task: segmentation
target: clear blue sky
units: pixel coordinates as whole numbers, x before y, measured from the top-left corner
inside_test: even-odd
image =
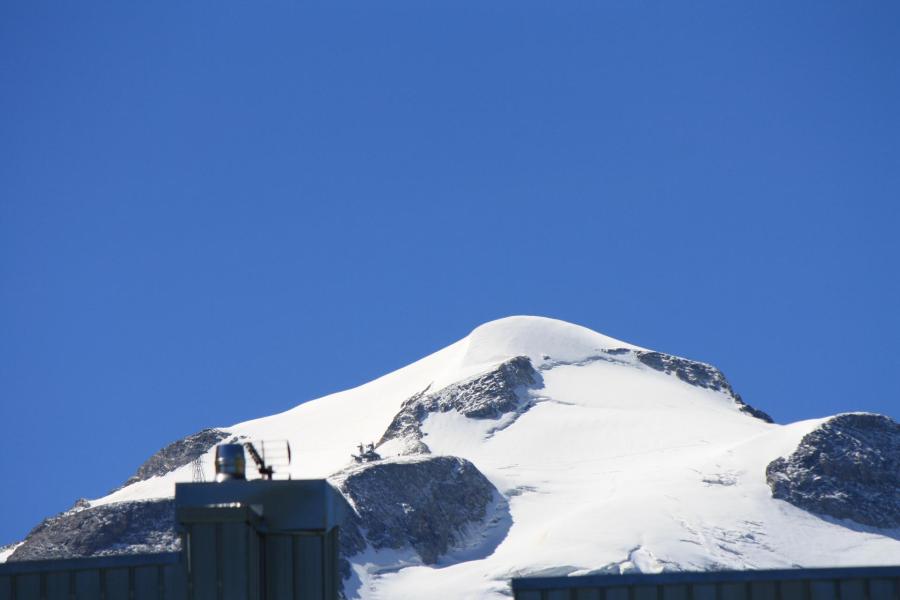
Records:
[[[119,485],[155,450],[187,433],[281,411],[306,400],[365,382],[445,346],[484,321],[513,314],[537,314],[569,320],[636,344],[713,363],[722,368],[745,399],[784,422],[858,409],[900,416],[900,277],[900,2],[328,2],[327,6],[298,1],[54,2],[9,0],[0,5],[0,395],[3,439],[0,543],[18,540],[43,517]]]

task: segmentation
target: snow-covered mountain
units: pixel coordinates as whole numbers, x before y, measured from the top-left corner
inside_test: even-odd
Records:
[[[213,445],[224,439],[289,439],[295,458],[289,472],[293,478],[330,478],[357,510],[341,532],[348,598],[422,598],[423,590],[441,589],[454,598],[499,598],[509,594],[509,579],[516,576],[607,572],[900,564],[900,425],[884,416],[857,413],[781,425],[743,401],[715,367],[638,347],[565,322],[537,317],[511,317],[482,325],[465,338],[413,364],[357,388],[309,401],[281,414],[204,431],[169,445],[145,463],[122,488],[43,522],[12,553],[9,560],[172,547],[171,501],[175,482],[191,480],[198,455],[211,478]],[[350,457],[359,442],[374,442],[380,459],[359,464]]]

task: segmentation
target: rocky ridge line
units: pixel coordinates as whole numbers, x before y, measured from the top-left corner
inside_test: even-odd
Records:
[[[462,382],[450,385],[438,391],[429,393],[430,386],[406,400],[376,446],[380,446],[393,439],[402,439],[405,445],[400,454],[427,454],[431,451],[422,439],[421,425],[431,413],[455,410],[464,416],[475,419],[498,419],[507,414],[520,414],[530,406],[528,400],[523,398],[522,389],[539,385],[541,378],[528,357],[520,356],[506,361],[493,370]]]
[[[180,540],[175,528],[174,500],[169,500],[123,502],[85,508],[83,503],[77,503],[72,509],[44,520],[28,534],[23,543],[8,557],[7,561],[42,560],[60,558],[74,558],[120,554],[153,553],[179,550]]]
[[[140,466],[135,473],[120,487],[125,487],[139,481],[145,480],[155,476],[162,476],[183,466],[204,455],[207,451],[230,435],[228,432],[213,428],[208,428],[196,433],[189,435],[166,446],[155,453]]]
[[[900,424],[887,416],[865,413],[849,413],[833,417],[802,438],[797,448],[790,456],[774,460],[766,468],[766,478],[774,498],[781,499],[807,511],[842,519],[849,519],[861,524],[882,528],[900,527]]]

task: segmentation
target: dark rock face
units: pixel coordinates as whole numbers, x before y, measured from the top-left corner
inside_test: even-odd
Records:
[[[773,418],[767,413],[744,402],[740,395],[734,392],[732,392],[733,397],[737,405],[739,406],[739,410],[751,416],[769,423],[774,423]]]
[[[45,520],[29,533],[25,541],[8,559],[12,561],[80,557],[111,554],[128,554],[142,552],[162,552],[177,549],[181,543],[175,531],[174,504],[173,500],[155,501],[121,502],[91,508],[86,500],[79,500],[70,510]],[[150,457],[121,487],[156,476],[164,475],[195,460],[231,434],[217,429],[205,429],[168,445]]]
[[[456,457],[443,456],[370,463],[336,475],[332,480],[352,503],[357,513],[341,529],[341,552],[344,557],[351,557],[364,549],[367,541],[376,549],[413,547],[425,564],[434,564],[438,558],[463,542],[468,529],[484,522],[492,506],[500,497],[495,488],[471,462]]]
[[[900,424],[885,416],[873,414],[845,414],[834,417],[804,437],[795,452],[786,458],[779,458],[769,464],[766,470],[767,481],[775,498],[784,500],[804,510],[881,528],[900,527]]]
[[[154,454],[138,468],[137,472],[124,483],[122,487],[157,476],[164,475],[191,462],[202,455],[215,445],[230,435],[228,432],[212,428],[200,431],[168,445]]]
[[[421,425],[430,413],[454,410],[467,417],[477,419],[496,419],[508,413],[524,411],[528,405],[520,396],[520,391],[524,388],[538,384],[540,377],[528,358],[519,356],[506,361],[495,370],[460,383],[451,385],[433,393],[428,393],[429,387],[406,400],[377,445],[395,438],[405,438],[410,444],[406,453],[410,454],[431,452],[422,440]]]
[[[76,508],[46,519],[29,533],[23,544],[16,549],[7,560],[15,561],[86,557],[91,556],[173,551],[179,549],[180,541],[175,531],[174,500],[124,502],[83,509]]]
[[[707,389],[724,392],[732,396],[741,411],[749,415],[772,424],[773,420],[768,414],[745,403],[738,394],[734,391],[721,371],[709,364],[693,361],[662,353],[639,351],[635,353],[638,360],[643,364],[655,370],[674,375],[688,384]]]

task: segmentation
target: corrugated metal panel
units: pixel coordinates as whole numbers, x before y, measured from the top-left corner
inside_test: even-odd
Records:
[[[70,572],[58,572],[54,573],[48,573],[44,575],[45,581],[46,596],[47,600],[68,600]]]
[[[341,582],[339,572],[339,528],[333,528],[323,539],[324,545],[323,556],[324,560],[323,569],[324,588],[323,593],[323,597],[329,599],[338,597],[338,591],[341,586]]]
[[[229,522],[221,524],[218,531],[219,537],[218,544],[220,548],[221,600],[246,600],[249,595],[249,569],[259,567],[251,564],[248,545],[250,532],[248,527],[242,523]]]
[[[181,570],[178,553],[167,554],[19,562],[0,564],[0,600],[113,600],[120,597],[126,600],[186,600],[183,594],[167,593],[164,587],[164,579],[168,572],[171,579],[176,579],[175,574]],[[171,586],[174,592],[186,586],[183,576],[180,581]]]
[[[290,535],[270,535],[265,536],[266,592],[266,600],[290,600],[294,597],[293,562],[293,546]]]
[[[162,564],[126,564],[119,567],[114,560],[100,568],[89,568],[96,565],[96,559],[87,559],[80,565],[75,561],[64,561],[67,569],[54,569],[61,561],[9,565],[8,572],[17,566],[26,572],[0,575],[0,600],[260,600],[260,538],[256,531],[239,523],[198,523],[188,527],[189,577],[186,563]],[[265,537],[265,600],[329,600],[336,597],[337,574],[327,570],[337,563],[335,557],[327,558],[326,551],[333,552],[337,534],[336,529],[327,535],[271,534]]]
[[[295,535],[293,539],[294,600],[310,600],[322,598],[324,590],[323,581],[323,553],[324,549],[323,536],[317,535],[309,535],[305,536]]]
[[[134,567],[132,574],[133,584],[133,600],[160,600],[160,593],[159,568],[155,566]]]
[[[14,579],[14,593],[16,600],[41,600],[42,596],[41,591],[41,575],[37,573],[32,573],[23,575]]]
[[[87,570],[74,572],[75,584],[75,594],[76,600],[93,600],[100,597],[100,569]]]
[[[105,591],[106,597],[111,598],[125,599],[129,598],[130,582],[130,568],[117,568],[113,569],[104,570],[101,582],[102,589],[101,594]]]
[[[163,578],[162,587],[163,591],[162,600],[187,600],[187,575],[184,562],[180,561],[177,564],[162,566],[162,574]]]
[[[218,585],[216,531],[217,523],[198,523],[190,526],[187,533],[189,555],[188,559],[189,583],[189,589],[191,600],[217,600],[217,583]]]

